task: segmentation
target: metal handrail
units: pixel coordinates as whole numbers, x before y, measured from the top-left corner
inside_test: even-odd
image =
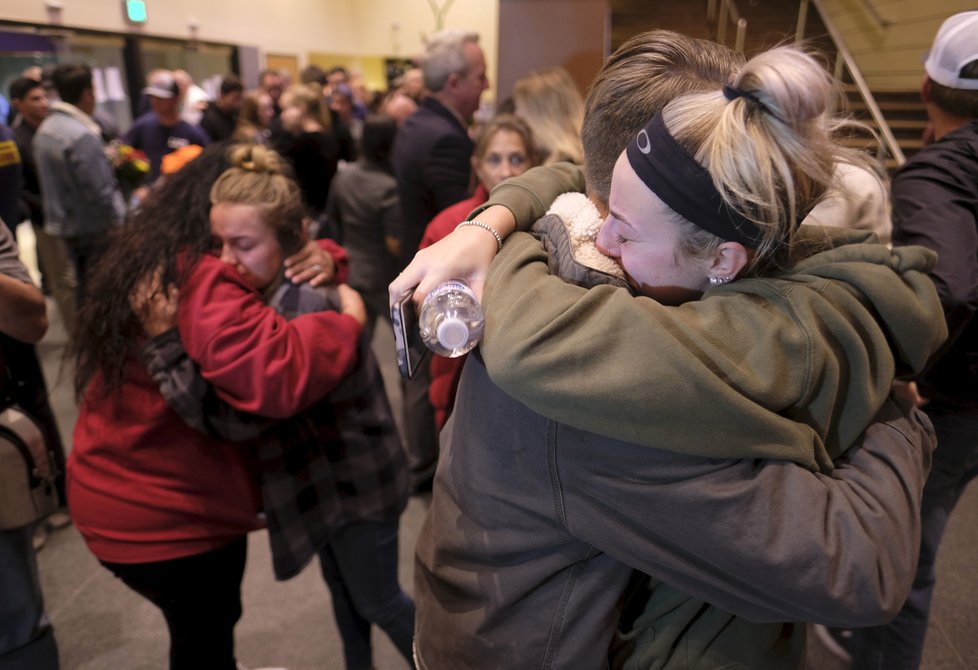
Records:
[[[869,0],[862,0],[862,4],[866,7],[867,11],[872,15],[873,19],[877,22],[880,27],[886,27],[894,23],[894,19],[891,18],[887,19],[882,18],[874,4]]]
[[[733,0],[719,0],[719,9],[720,15],[717,21],[717,42],[725,45],[728,14],[730,19],[737,27],[734,50],[743,53],[747,23],[746,19],[742,18]],[[717,0],[708,0],[707,19],[712,22],[717,17]]]
[[[859,68],[844,41],[840,32],[823,7],[822,0],[801,0],[799,10],[798,26],[796,34],[796,44],[802,40],[804,35],[805,18],[807,14],[809,1],[813,3],[837,49],[836,78],[840,76],[843,62],[859,92],[880,132],[881,138],[886,148],[898,166],[906,162],[905,156],[883,115]]]

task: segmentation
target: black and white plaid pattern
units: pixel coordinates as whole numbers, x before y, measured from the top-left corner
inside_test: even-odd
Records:
[[[148,341],[142,348],[142,356],[168,403],[188,424],[223,440],[248,441],[260,465],[260,482],[276,577],[285,580],[295,575],[327,544],[333,531],[352,521],[396,519],[405,508],[408,497],[407,466],[378,367],[368,343],[360,341],[357,368],[326,399],[291,419],[278,423],[236,411],[220,401],[185,354],[175,330]],[[302,314],[338,308],[338,296],[334,288],[316,288],[284,282],[266,296],[269,305],[289,320]]]
[[[406,462],[378,366],[368,343],[360,341],[358,366],[327,398],[301,414],[270,429],[256,440],[254,446],[262,474],[262,491],[276,577],[283,580],[296,574],[328,541],[332,532],[350,521],[396,519],[405,508],[409,494]],[[336,290],[282,282],[268,303],[286,318],[339,307]]]

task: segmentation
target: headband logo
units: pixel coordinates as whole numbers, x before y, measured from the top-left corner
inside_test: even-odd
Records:
[[[650,154],[651,150],[651,142],[647,131],[643,128],[638,134],[636,138],[636,144],[638,149],[644,154]]]

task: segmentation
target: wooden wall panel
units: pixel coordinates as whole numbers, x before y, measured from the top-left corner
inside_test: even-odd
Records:
[[[499,9],[497,95],[498,103],[510,97],[514,83],[534,69],[553,66],[561,66],[568,70],[583,95],[609,52],[608,28],[609,24],[609,8],[607,0],[500,0]]]

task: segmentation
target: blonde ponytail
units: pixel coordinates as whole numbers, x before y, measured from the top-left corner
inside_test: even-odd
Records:
[[[853,123],[832,117],[831,113],[840,98],[836,83],[814,57],[792,47],[779,47],[763,53],[748,61],[724,91],[692,94],[673,100],[663,111],[663,118],[670,133],[708,172],[726,204],[756,224],[763,234],[748,272],[761,273],[780,264],[788,250],[798,224],[819,201],[831,186],[836,163],[851,163],[868,166],[872,161],[863,153],[840,146],[832,137],[843,127]]]

